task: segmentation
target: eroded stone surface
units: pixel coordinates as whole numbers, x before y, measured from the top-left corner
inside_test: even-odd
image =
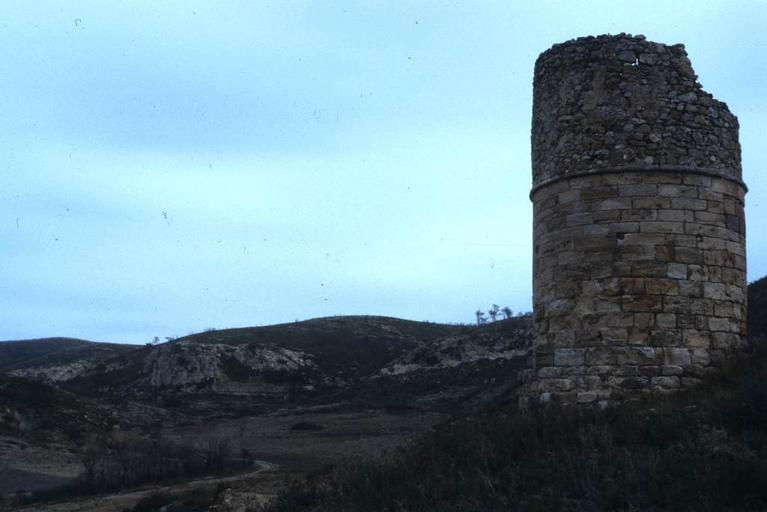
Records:
[[[713,169],[740,178],[741,168],[737,118],[699,84],[683,45],[669,46],[648,41],[641,36],[633,37],[625,35],[586,37],[556,45],[539,56],[535,66],[535,77],[532,146],[534,184],[539,184],[561,175],[624,166],[656,167],[669,166],[693,166]],[[658,190],[638,184],[624,183],[624,191],[631,196],[661,196],[684,198],[684,184],[672,181]]]

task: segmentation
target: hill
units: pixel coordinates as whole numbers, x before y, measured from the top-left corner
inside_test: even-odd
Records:
[[[8,342],[0,344],[1,369],[10,375],[53,384],[81,395],[156,400],[160,396],[164,405],[195,413],[210,414],[214,411],[250,414],[299,404],[308,406],[340,401],[359,406],[444,407],[506,381],[520,366],[531,340],[529,317],[518,317],[479,326],[449,325],[373,316],[348,316],[323,318],[271,326],[206,331],[154,346],[132,346],[94,343],[79,340],[55,339]],[[447,386],[443,385],[452,373],[462,378]],[[251,397],[245,404],[240,399],[241,395]]]
[[[25,368],[37,366],[45,367],[65,364],[80,360],[97,360],[111,357],[115,355],[133,350],[137,346],[108,343],[100,343],[70,338],[43,338],[32,340],[13,340],[0,342],[0,372],[7,372],[20,368]]]
[[[301,473],[353,454],[375,455],[397,446],[453,414],[509,397],[530,341],[530,318],[520,317],[481,326],[446,325],[382,317],[358,316],[325,318],[273,326],[207,331],[154,346],[119,346],[63,339],[17,341],[0,344],[0,357],[6,372],[0,372],[0,453],[4,465],[0,470],[0,494],[34,489],[44,494],[63,481],[81,486],[63,492],[81,492],[85,455],[96,445],[105,460],[113,460],[110,450],[128,443],[138,446],[189,446],[188,453],[203,453],[212,446],[230,447],[229,453],[279,466],[285,474]],[[21,503],[13,496],[6,501],[13,510]],[[113,482],[107,488],[113,490],[128,484]],[[93,504],[92,510],[103,510],[103,504]],[[247,474],[244,479],[261,477]]]

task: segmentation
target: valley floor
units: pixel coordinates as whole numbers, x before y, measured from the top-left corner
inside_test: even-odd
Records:
[[[230,488],[221,499],[220,510],[241,510],[266,500],[306,473],[337,461],[378,455],[416,438],[447,417],[443,414],[411,410],[399,412],[368,410],[335,412],[321,411],[289,412],[243,418],[197,419],[163,429],[162,436],[169,441],[201,446],[216,440],[226,440],[235,453],[247,453],[256,460],[256,470],[229,476],[203,478],[163,485],[145,486],[125,492],[48,501],[22,507],[14,506],[11,510],[62,512],[115,511],[130,510],[139,501],[157,493],[182,494],[197,490],[209,490],[223,484]],[[2,458],[3,493],[7,494],[21,489],[36,490],[55,487],[73,480],[82,469],[78,456],[63,446],[49,446],[45,448],[9,439],[0,440],[0,454]]]

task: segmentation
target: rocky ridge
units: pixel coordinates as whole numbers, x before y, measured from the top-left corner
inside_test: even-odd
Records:
[[[44,359],[36,358],[13,361],[6,355],[7,375],[54,385],[79,393],[115,396],[149,397],[161,393],[208,393],[281,397],[315,397],[384,377],[395,380],[405,376],[410,383],[432,373],[463,367],[479,373],[477,363],[524,358],[531,339],[530,318],[520,317],[481,326],[442,325],[380,317],[336,317],[267,327],[208,331],[155,346],[132,346],[109,354],[99,349],[97,343],[78,342],[78,352],[67,351],[63,361],[50,354]],[[0,344],[1,359],[5,344]]]
[[[437,340],[433,343],[423,344],[399,357],[380,370],[380,375],[387,376],[395,376],[413,372],[438,370],[457,367],[461,365],[482,360],[490,360],[522,358],[526,356],[532,339],[532,333],[528,322],[521,321],[515,326],[511,326],[502,332],[479,332],[466,335],[452,336]]]

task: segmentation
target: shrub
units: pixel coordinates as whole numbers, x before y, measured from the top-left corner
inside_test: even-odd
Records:
[[[228,440],[213,439],[203,446],[194,446],[174,443],[160,437],[140,437],[128,434],[113,433],[92,438],[82,450],[81,460],[84,470],[75,483],[55,489],[34,492],[15,500],[17,504],[44,501],[60,498],[121,490],[143,484],[206,475],[219,475],[251,467],[253,463],[252,457],[235,457]],[[161,499],[158,494],[143,505],[147,507]],[[195,498],[195,503],[202,503],[203,499]]]
[[[121,489],[148,482],[155,482],[176,478],[212,474],[219,474],[246,466],[250,462],[234,457],[228,440],[212,439],[203,448],[172,443],[160,437],[141,438],[133,436],[111,434],[95,438],[85,447],[81,460],[85,471],[82,475],[79,484],[84,491],[94,492]]]
[[[158,510],[163,506],[172,502],[176,499],[171,495],[164,492],[156,492],[138,501],[131,510],[131,512],[153,512]]]
[[[171,494],[167,492],[161,491],[153,493],[138,501],[129,512],[155,512],[163,510],[178,512],[205,512],[209,510],[211,505],[223,489],[220,486],[215,488],[207,487],[198,488],[191,491]]]
[[[296,423],[291,426],[291,431],[316,431],[323,430],[326,428],[319,424],[309,421],[301,421]]]

